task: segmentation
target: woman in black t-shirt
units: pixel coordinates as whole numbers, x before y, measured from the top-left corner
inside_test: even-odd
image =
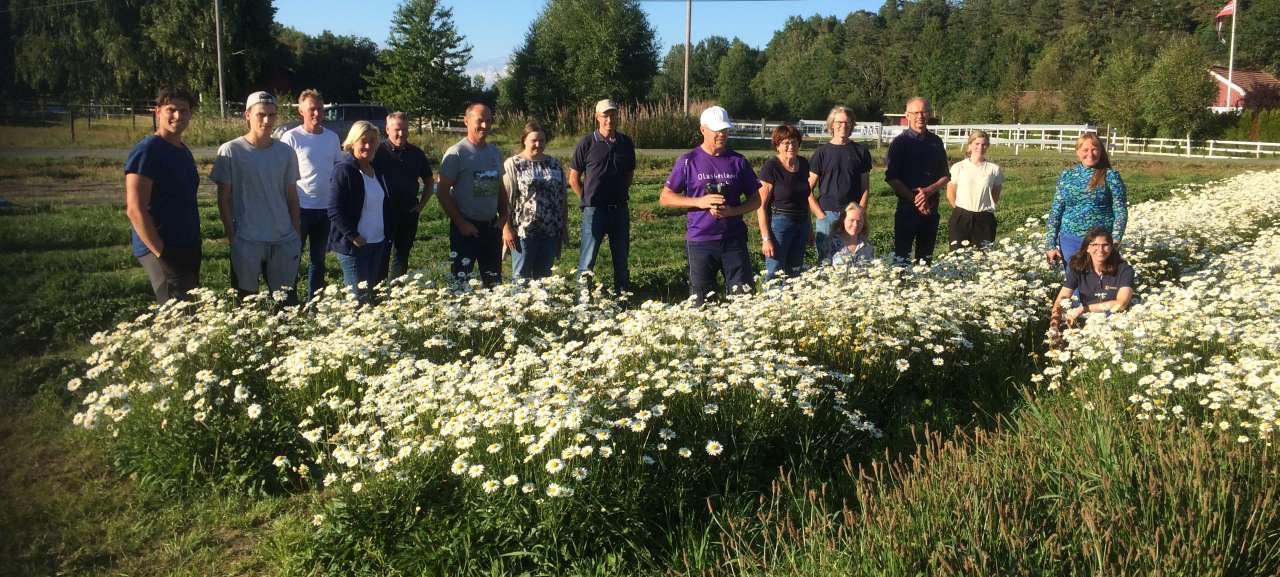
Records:
[[[1053,302],[1053,319],[1061,318],[1071,324],[1087,313],[1108,315],[1124,311],[1130,304],[1133,294],[1134,270],[1118,253],[1111,233],[1101,226],[1088,229],[1081,247],[1069,260],[1064,284]]]
[[[801,136],[796,128],[783,123],[772,131],[772,143],[777,152],[777,156],[766,161],[759,174],[761,207],[757,215],[766,267],[765,281],[772,279],[780,270],[787,276],[796,276],[802,272],[806,248],[811,240],[810,211],[811,188],[808,180],[810,163],[799,154]]]

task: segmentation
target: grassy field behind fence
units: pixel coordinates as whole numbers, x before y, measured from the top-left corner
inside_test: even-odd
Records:
[[[151,300],[146,277],[130,253],[121,192],[120,160],[71,159],[6,162],[0,169],[0,196],[14,204],[0,211],[0,269],[8,280],[0,289],[0,453],[6,461],[0,485],[0,574],[175,575],[234,574],[305,574],[313,568],[298,560],[295,546],[309,534],[306,496],[247,497],[218,491],[174,500],[147,490],[135,480],[118,477],[102,451],[68,426],[74,403],[61,385],[82,366],[89,334],[144,311]],[[921,492],[952,495],[948,486],[989,486],[993,498],[1022,484],[1046,483],[1055,474],[1083,480],[1105,478],[1126,460],[1143,463],[1142,476],[1160,488],[1207,452],[1235,468],[1234,477],[1251,491],[1261,491],[1252,481],[1275,473],[1274,462],[1250,463],[1246,448],[1219,450],[1197,434],[1168,438],[1123,420],[1110,408],[1081,419],[1073,405],[1052,399],[1030,399],[1008,425],[990,430],[1008,409],[1006,400],[1017,397],[1017,383],[1000,381],[1001,399],[952,399],[949,412],[930,409],[931,398],[911,398],[920,424],[948,434],[922,433],[919,460],[866,476],[852,470],[847,477],[783,477],[758,503],[746,498],[728,502],[710,518],[674,527],[665,559],[654,560],[672,573],[794,574],[902,574],[906,567],[874,566],[831,551],[856,546],[872,548],[930,534],[955,505],[894,517]],[[686,293],[682,215],[657,207],[658,191],[676,151],[645,151],[632,193],[633,236],[631,266],[635,288],[644,296],[678,300]],[[997,147],[991,157],[1005,168],[1007,178],[1000,211],[1002,233],[1047,210],[1057,174],[1073,160],[1069,154],[1030,152],[1016,157]],[[1116,158],[1134,202],[1162,198],[1175,185],[1218,179],[1261,164]],[[435,201],[424,214],[410,267],[440,278],[447,270],[447,225]],[[227,250],[208,183],[201,187],[202,232],[205,239],[204,286],[227,286]],[[878,166],[872,177],[871,225],[878,254],[890,250],[893,201]],[[840,499],[827,494],[857,495],[869,505],[864,514],[882,513],[876,529],[849,535],[839,527]],[[603,554],[574,573],[608,575],[634,571],[621,560]],[[576,259],[578,211],[571,211],[571,239],[557,269],[568,272]],[[1032,573],[1052,564],[1052,546],[1033,564],[1003,567],[1009,574]],[[1018,463],[1055,463],[1053,472],[1026,467],[1012,479],[991,477]],[[1229,490],[1210,481],[1178,485],[1176,495]],[[5,131],[0,146],[39,144],[38,135]],[[758,233],[749,214],[750,246],[760,268]],[[603,282],[610,282],[607,245],[596,268]],[[100,145],[128,147],[132,134],[102,140]],[[899,445],[886,457],[889,464],[914,450]],[[979,519],[965,530],[980,532],[999,519]],[[758,150],[747,153],[757,167],[770,153]],[[329,280],[339,282],[337,263],[330,256]],[[1158,509],[1176,524],[1177,508]],[[569,153],[559,141],[553,153],[563,158]],[[1099,406],[1116,407],[1115,399],[1098,398]],[[964,574],[963,568],[947,567],[941,573]],[[954,426],[967,432],[948,441]],[[201,158],[201,174],[208,174],[208,158]]]

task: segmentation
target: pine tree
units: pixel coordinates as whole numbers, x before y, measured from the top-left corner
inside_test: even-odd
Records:
[[[471,48],[456,31],[452,18],[452,10],[441,6],[436,0],[405,0],[394,16],[386,49],[379,53],[378,60],[366,77],[368,84],[363,93],[365,97],[421,119],[458,115],[471,80],[464,73],[470,58]]]

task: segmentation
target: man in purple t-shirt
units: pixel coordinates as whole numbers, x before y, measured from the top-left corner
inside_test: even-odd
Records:
[[[755,210],[760,206],[758,179],[749,162],[741,155],[727,148],[728,130],[732,125],[726,110],[717,105],[703,111],[700,118],[701,145],[678,158],[661,192],[659,202],[661,206],[688,210],[686,242],[688,255],[690,291],[699,305],[714,288],[717,274],[723,273],[727,292],[752,290],[754,272],[747,246],[747,231],[742,215]]]

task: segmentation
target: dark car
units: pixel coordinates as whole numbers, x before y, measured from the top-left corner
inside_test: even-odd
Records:
[[[388,111],[385,107],[374,104],[330,104],[325,106],[323,126],[336,133],[341,140],[345,139],[348,131],[355,122],[361,120],[369,121],[385,134],[385,121]],[[300,120],[293,120],[277,127],[273,132],[273,137],[280,138],[285,132],[302,124]]]

